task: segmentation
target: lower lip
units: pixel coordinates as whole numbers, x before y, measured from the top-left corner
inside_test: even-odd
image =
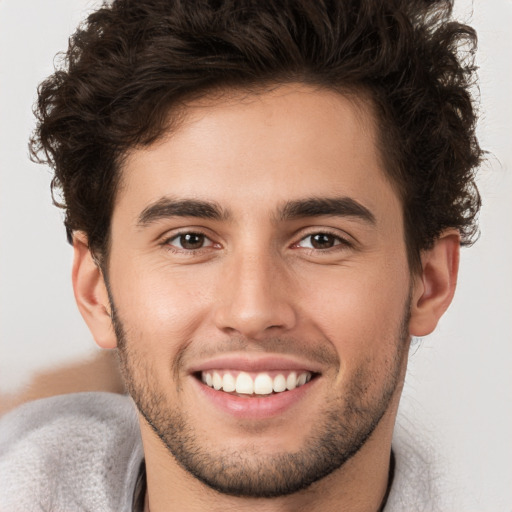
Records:
[[[206,385],[193,376],[195,383],[204,397],[216,407],[238,418],[253,419],[264,419],[279,415],[290,409],[300,402],[315,386],[319,378],[317,377],[303,385],[292,390],[261,397],[242,397],[216,390]]]

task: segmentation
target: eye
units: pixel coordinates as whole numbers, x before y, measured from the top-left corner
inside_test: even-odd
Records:
[[[309,235],[300,240],[297,245],[299,247],[320,250],[330,249],[331,248],[338,245],[350,245],[346,240],[338,236],[328,233],[321,232]]]
[[[166,244],[179,249],[191,251],[213,246],[213,242],[207,237],[201,233],[188,232],[179,234],[169,239]]]

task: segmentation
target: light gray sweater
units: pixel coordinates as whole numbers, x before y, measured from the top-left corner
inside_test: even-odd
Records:
[[[133,493],[143,455],[140,433],[134,406],[129,397],[107,393],[78,393],[30,402],[0,418],[0,512],[131,512]],[[436,510],[431,492],[428,465],[415,451],[398,441],[393,445],[396,461],[395,475],[385,512],[430,512]]]

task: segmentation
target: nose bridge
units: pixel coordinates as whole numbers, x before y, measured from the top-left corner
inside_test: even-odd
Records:
[[[268,333],[269,329],[280,330],[290,329],[295,323],[295,313],[287,287],[287,274],[282,258],[268,247],[264,248],[246,247],[234,252],[230,257],[225,269],[226,273],[221,300],[218,302],[217,317],[217,326],[223,330],[234,331],[245,337],[255,339],[262,335]]]

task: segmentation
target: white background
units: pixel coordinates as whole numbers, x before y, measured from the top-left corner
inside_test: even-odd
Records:
[[[399,421],[400,427],[432,442],[442,463],[447,494],[457,506],[445,509],[455,512],[512,511],[512,220],[512,0],[456,0],[456,14],[477,28],[480,39],[479,56],[482,118],[479,128],[480,143],[491,153],[479,179],[484,201],[481,217],[481,238],[473,248],[463,250],[459,285],[454,303],[434,334],[418,342],[411,352],[410,364]],[[28,161],[27,142],[34,123],[31,111],[38,82],[51,73],[54,55],[67,47],[67,39],[79,21],[96,3],[82,0],[0,0],[0,393],[19,390],[34,372],[89,356],[97,350],[75,307],[70,283],[71,249],[66,243],[61,213],[51,205],[49,190],[50,172]]]

